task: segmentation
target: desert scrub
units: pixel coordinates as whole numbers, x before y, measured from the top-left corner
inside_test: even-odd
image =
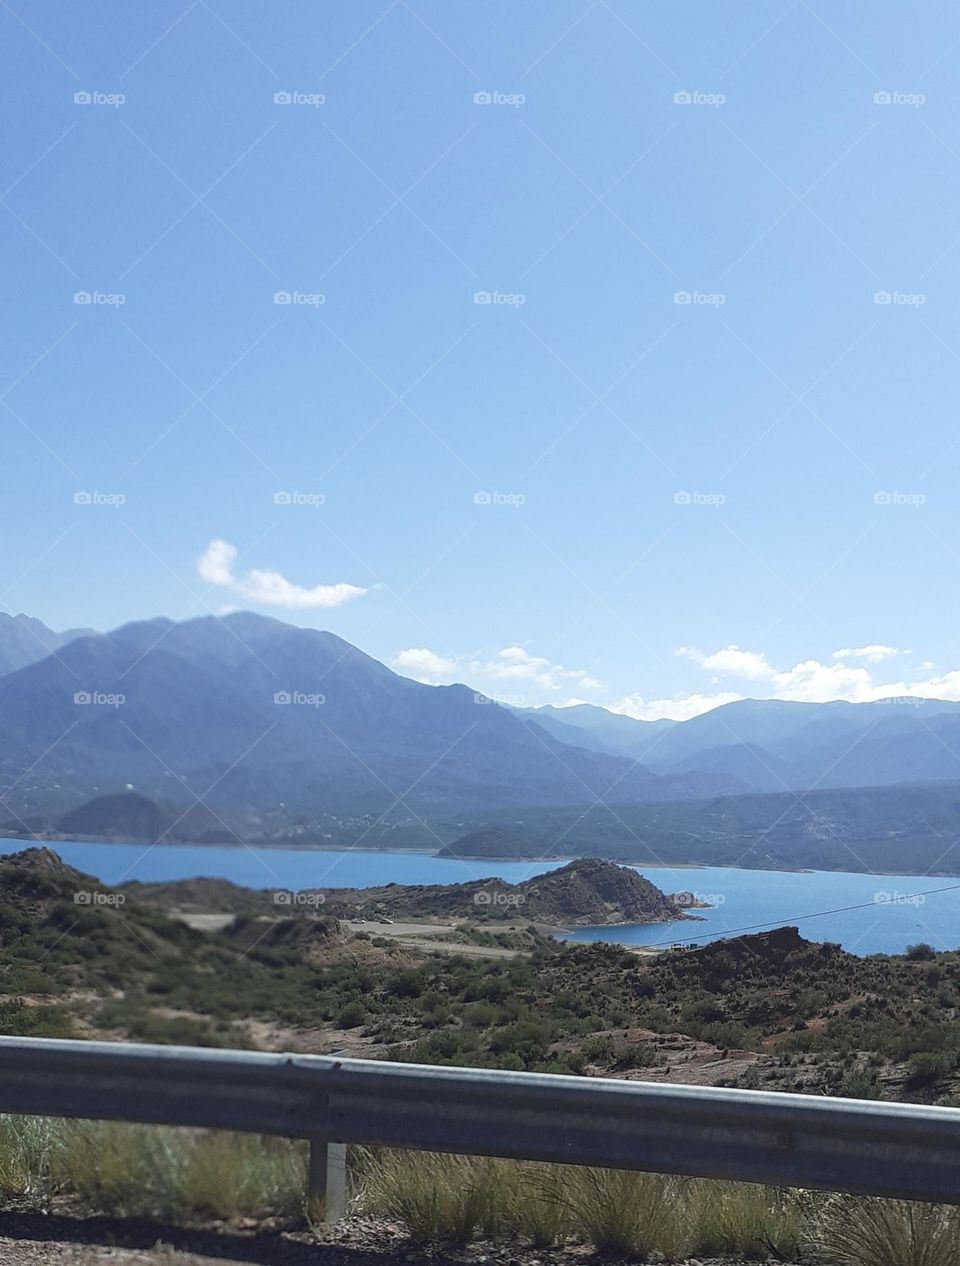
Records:
[[[681,1197],[686,1185],[682,1181],[658,1175],[606,1169],[572,1168],[563,1184],[561,1199],[569,1211],[571,1224],[578,1237],[593,1245],[599,1254],[609,1256],[634,1256],[644,1259],[656,1252],[670,1261],[685,1256],[690,1237],[687,1222],[687,1209]]]
[[[793,1190],[771,1188],[758,1185],[697,1179],[687,1185],[684,1200],[691,1212],[688,1222],[691,1237],[690,1252],[705,1256],[718,1256],[732,1253],[753,1260],[765,1260],[771,1257],[781,1261],[792,1261],[797,1257],[806,1218],[815,1215],[817,1196]]]
[[[0,1117],[0,1195],[44,1198],[57,1193],[76,1198],[84,1207],[100,1213],[168,1219],[193,1218],[225,1218],[269,1214],[296,1215],[304,1209],[306,1176],[306,1145],[291,1141],[207,1131],[31,1118]]]
[[[960,1214],[955,1208],[895,1200],[869,1200],[837,1196],[825,1201],[805,1240],[805,1248],[810,1257],[826,1266],[955,1266],[960,1259]]]
[[[51,1162],[62,1141],[62,1123],[47,1118],[27,1117],[0,1117],[0,1196],[42,1196],[51,1189]]]
[[[777,1189],[754,1185],[559,1165],[367,1148],[350,1148],[351,1210],[401,1221],[414,1237],[460,1246],[476,1238],[546,1247],[568,1243],[591,1245],[600,1255],[677,1262],[689,1257],[798,1262],[819,1266],[956,1266],[960,1261],[960,1211],[942,1206]],[[296,1217],[305,1215],[306,1145],[296,1142],[208,1131],[0,1116],[0,1198],[25,1197],[41,1202],[55,1194],[71,1197],[84,1211],[174,1221],[273,1215]]]
[[[411,1153],[388,1150],[368,1154],[361,1199],[363,1208],[404,1221],[414,1238],[439,1239],[453,1245],[464,1245],[479,1232],[491,1239],[507,1229],[506,1162],[486,1158],[456,1157],[426,1153]]]

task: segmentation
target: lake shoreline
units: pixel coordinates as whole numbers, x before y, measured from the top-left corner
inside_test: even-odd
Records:
[[[630,867],[664,890],[690,890],[703,902],[696,928],[685,922],[576,928],[577,942],[603,940],[634,947],[683,941],[704,944],[752,929],[799,925],[814,941],[838,943],[853,954],[903,953],[909,945],[926,942],[941,950],[957,948],[960,938],[960,879],[919,874],[892,877],[851,871],[780,871],[735,867],[691,867],[675,869],[632,863]],[[429,852],[405,850],[347,850],[228,846],[143,845],[72,840],[45,843],[68,865],[90,878],[87,887],[96,888],[95,876],[104,886],[117,887],[131,881],[167,884],[193,879],[217,879],[261,892],[374,888],[397,884],[412,890],[498,878],[514,884],[564,865],[562,858],[523,861],[439,858]],[[39,842],[9,836],[0,840],[0,855],[21,852]]]
[[[217,849],[296,852],[304,854],[349,853],[360,855],[427,856],[445,862],[481,863],[488,865],[506,863],[522,865],[564,864],[590,854],[552,854],[548,855],[488,856],[477,854],[440,855],[437,849],[418,847],[354,847],[349,844],[317,843],[302,844],[279,841],[167,841],[159,842],[111,837],[77,838],[50,833],[25,836],[12,835],[0,838],[0,843],[18,843],[25,846],[64,845],[88,845],[128,847],[141,847],[145,849]],[[714,870],[745,871],[775,874],[847,874],[870,875],[879,879],[915,876],[916,872],[908,868],[900,870],[850,870],[845,867],[822,869],[808,867],[719,865],[705,862],[667,862],[619,857],[608,857],[604,859],[630,868],[675,871],[701,871]],[[931,871],[924,877],[930,880],[960,878],[960,868],[952,871]]]

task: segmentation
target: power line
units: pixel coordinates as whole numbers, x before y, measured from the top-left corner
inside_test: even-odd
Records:
[[[697,943],[707,937],[714,939],[723,939],[748,932],[793,925],[802,921],[883,905],[906,904],[917,899],[952,891],[960,890],[960,883],[918,893],[900,895],[851,905],[818,912],[809,913],[727,930],[720,938],[714,934],[706,932],[700,936],[670,942],[670,946],[679,946]]]

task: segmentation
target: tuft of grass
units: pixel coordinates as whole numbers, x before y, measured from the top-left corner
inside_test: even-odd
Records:
[[[40,1118],[0,1117],[0,1194],[8,1196],[48,1196],[58,1193],[73,1196],[95,1211],[119,1216],[148,1217],[166,1220],[257,1216],[268,1213],[292,1216],[304,1210],[306,1174],[306,1145],[292,1141],[218,1132]]]
[[[828,1266],[955,1266],[960,1259],[960,1214],[955,1208],[896,1200],[867,1200],[848,1197],[833,1197],[828,1199],[806,1238],[809,1251],[814,1258]]]
[[[570,1177],[563,1167],[551,1164],[529,1162],[521,1166],[514,1166],[517,1181],[505,1184],[509,1222],[517,1235],[530,1241],[535,1248],[548,1248],[561,1244],[571,1236],[572,1230],[571,1212],[563,1197],[565,1181]]]
[[[376,1211],[402,1220],[415,1238],[440,1239],[454,1246],[463,1246],[478,1232],[491,1239],[505,1228],[505,1163],[487,1158],[463,1157],[453,1158],[443,1155],[386,1151],[376,1155],[368,1168],[363,1203]]]
[[[733,1254],[752,1260],[794,1260],[798,1255],[806,1218],[811,1212],[812,1199],[804,1193],[749,1184],[698,1179],[690,1183],[686,1195],[686,1201],[693,1214],[691,1218],[691,1251],[697,1255],[714,1256]]]
[[[9,1196],[13,1195],[26,1196],[45,1193],[50,1185],[50,1173],[52,1158],[60,1147],[62,1136],[62,1123],[47,1118],[29,1117],[0,1117],[0,1195]]]
[[[658,1175],[617,1170],[577,1168],[569,1171],[569,1177],[562,1189],[562,1200],[569,1210],[572,1222],[581,1237],[592,1243],[598,1253],[605,1256],[635,1256],[643,1259],[656,1252],[671,1261],[684,1256],[689,1238],[686,1213],[681,1196],[684,1184],[678,1180]]]
[[[223,1219],[234,1217],[239,1210],[253,1216],[275,1215],[294,1216],[303,1211],[307,1173],[307,1146],[267,1137],[216,1133],[207,1135],[188,1153],[183,1180],[183,1194],[197,1214]]]

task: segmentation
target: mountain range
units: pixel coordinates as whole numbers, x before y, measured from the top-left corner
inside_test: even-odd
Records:
[[[520,718],[463,685],[432,687],[404,678],[336,636],[247,613],[176,623],[161,619],[127,625],[111,633],[76,637],[52,654],[0,677],[0,782],[6,804],[16,813],[70,806],[101,791],[134,789],[152,798],[188,804],[199,796],[214,809],[256,811],[285,807],[290,811],[422,815],[513,804],[588,804],[616,785],[618,797],[630,802],[722,792],[728,780],[694,773],[655,775],[631,757],[564,745],[534,721]]]
[[[661,776],[673,776],[694,770],[726,779],[731,790],[777,791],[946,781],[960,778],[960,702],[904,697],[857,704],[841,701],[810,703],[768,699],[734,701],[685,721],[637,721],[591,705],[530,709],[521,712],[563,742],[576,742],[595,751],[631,757]]]
[[[427,842],[452,843],[466,831],[502,827],[513,810],[523,810],[528,833],[536,810],[544,821],[565,822],[563,837],[583,850],[585,821],[612,840],[610,821],[599,820],[596,805],[637,806],[636,826],[645,839],[727,841],[741,851],[745,840],[762,838],[781,865],[796,843],[820,857],[834,840],[874,839],[889,816],[892,838],[909,839],[912,829],[939,842],[960,824],[951,784],[960,781],[960,703],[906,698],[866,704],[741,700],[683,722],[643,722],[590,705],[512,710],[463,685],[429,686],[407,679],[331,633],[297,627],[248,612],[186,621],[148,620],[97,635],[86,629],[57,633],[27,616],[0,616],[0,825],[9,832],[24,825],[82,836],[85,822],[105,824],[100,834],[121,838],[133,828],[104,819],[104,802],[129,817],[132,802],[109,798],[135,791],[161,808],[136,811],[136,836],[147,838],[188,812],[173,836],[275,838],[323,820],[326,840],[356,842],[377,822],[406,823]],[[802,819],[768,793],[802,792],[818,811]],[[93,816],[76,810],[93,799]]]

